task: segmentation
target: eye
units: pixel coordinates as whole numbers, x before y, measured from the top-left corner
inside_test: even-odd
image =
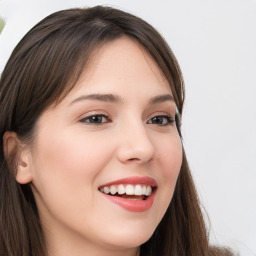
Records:
[[[108,117],[108,116],[102,114],[99,114],[95,115],[91,115],[80,120],[80,122],[88,124],[96,125],[100,125],[106,123],[110,121]]]
[[[159,126],[164,126],[171,125],[175,122],[174,121],[170,116],[166,115],[158,115],[153,117],[146,123],[151,124],[155,124]]]

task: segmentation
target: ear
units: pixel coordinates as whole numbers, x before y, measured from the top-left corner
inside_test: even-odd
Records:
[[[3,137],[4,151],[5,157],[7,160],[8,165],[13,166],[16,170],[16,181],[21,184],[26,184],[32,181],[32,175],[30,165],[30,154],[26,146],[22,144],[18,138],[16,133],[7,131],[4,135]]]

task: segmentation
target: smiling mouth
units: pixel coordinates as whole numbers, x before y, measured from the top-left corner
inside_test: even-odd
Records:
[[[125,199],[136,200],[146,200],[152,193],[156,188],[149,185],[141,184],[117,184],[119,185],[104,186],[99,188],[99,191],[104,194],[116,197],[120,197]]]

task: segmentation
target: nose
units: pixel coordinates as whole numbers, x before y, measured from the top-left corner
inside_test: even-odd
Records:
[[[135,162],[141,164],[147,163],[153,159],[157,156],[155,148],[147,132],[146,127],[142,124],[133,124],[134,125],[127,126],[120,131],[119,135],[118,144],[119,144],[117,152],[117,156],[120,162],[125,163]]]

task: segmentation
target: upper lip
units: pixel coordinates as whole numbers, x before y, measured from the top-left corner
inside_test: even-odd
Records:
[[[140,184],[147,185],[153,187],[157,187],[157,183],[156,180],[150,177],[146,176],[131,176],[133,177],[128,177],[109,182],[100,186],[100,187],[104,187],[113,185],[124,184]]]

